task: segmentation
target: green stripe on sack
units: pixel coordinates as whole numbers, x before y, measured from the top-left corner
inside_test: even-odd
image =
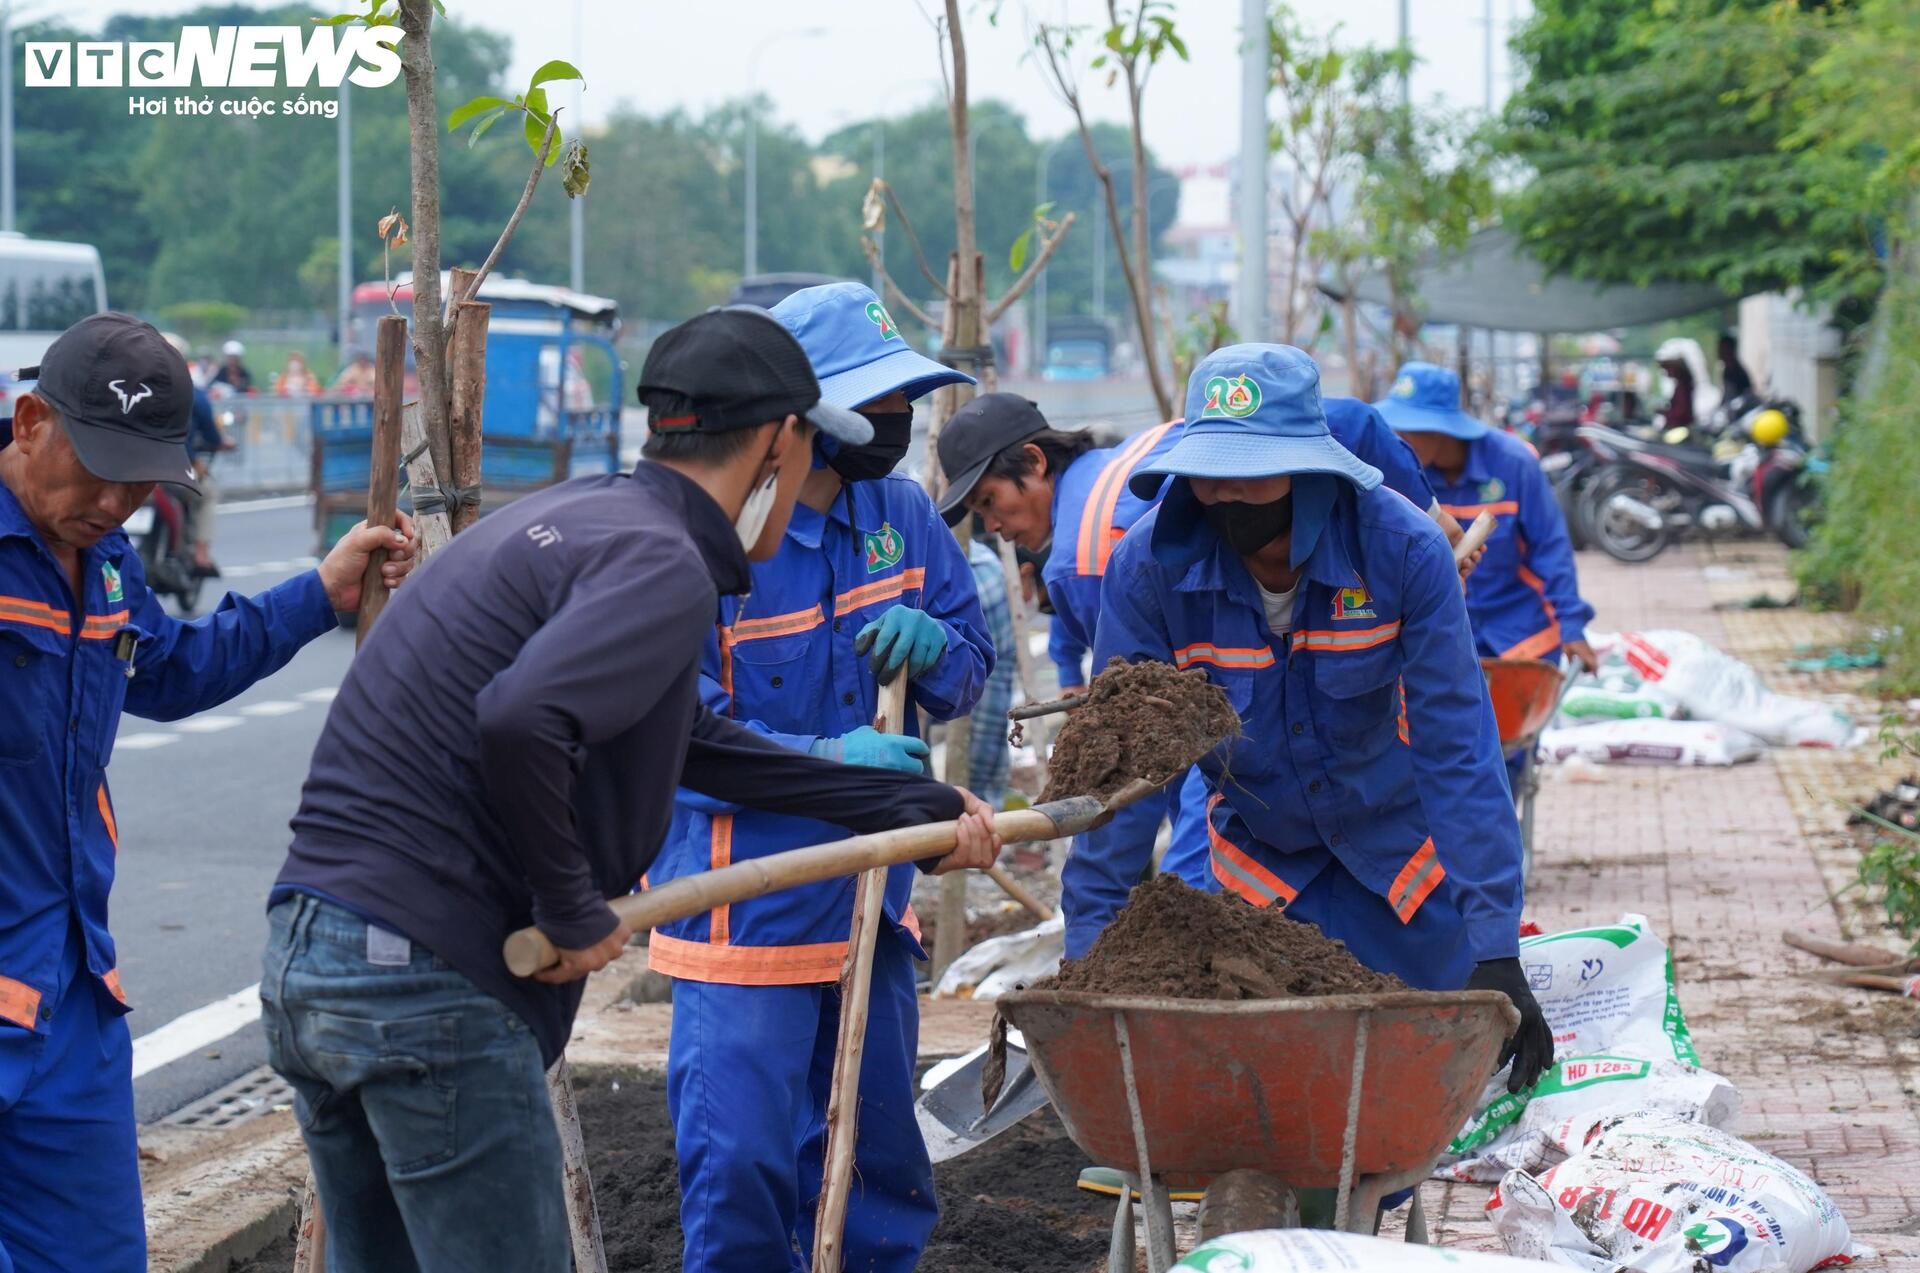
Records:
[[[1520,1093],[1504,1095],[1495,1101],[1448,1146],[1448,1153],[1463,1154],[1493,1141],[1516,1121],[1531,1101],[1608,1083],[1644,1079],[1653,1065],[1647,1059],[1603,1054],[1596,1054],[1557,1062],[1530,1088]],[[1570,1076],[1569,1072],[1576,1069],[1581,1072]]]
[[[1520,945],[1524,948],[1531,948],[1550,943],[1575,939],[1596,939],[1605,941],[1619,948],[1626,948],[1645,935],[1644,930],[1636,926],[1614,925],[1527,937],[1521,938]]]
[[[1676,1059],[1694,1065],[1699,1065],[1699,1057],[1691,1042],[1690,1033],[1679,1002],[1672,954],[1670,948],[1665,963],[1666,1001],[1663,1019],[1663,1027],[1672,1044]]]

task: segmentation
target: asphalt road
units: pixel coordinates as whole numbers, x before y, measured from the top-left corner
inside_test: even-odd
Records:
[[[122,838],[111,911],[123,985],[135,1010],[129,1020],[136,1042],[136,1071],[142,1065],[142,1035],[257,983],[265,934],[265,900],[289,842],[288,827],[331,691],[338,686],[352,655],[353,634],[341,629],[304,648],[287,667],[219,709],[172,725],[124,717],[108,774]],[[311,510],[300,502],[270,501],[264,507],[221,509],[214,552],[225,573],[218,586],[251,594],[312,566]],[[228,1037],[204,1042],[184,1056],[135,1079],[136,1107],[143,1122],[162,1116],[265,1063],[264,1039],[256,1022]],[[210,585],[202,600],[207,609],[217,603],[220,592]]]

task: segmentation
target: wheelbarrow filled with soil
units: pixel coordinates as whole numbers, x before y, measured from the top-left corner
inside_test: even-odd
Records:
[[[1533,846],[1534,808],[1540,785],[1537,746],[1539,735],[1552,720],[1572,678],[1555,665],[1531,659],[1483,658],[1481,664],[1491,699],[1503,753],[1523,752],[1521,767],[1515,779],[1514,792],[1521,829],[1524,868],[1530,872]]]
[[[1131,1198],[1137,1190],[1145,1204],[1151,1273],[1168,1268],[1174,1259],[1166,1187],[1208,1187],[1201,1220],[1203,1236],[1302,1223],[1372,1233],[1382,1200],[1425,1179],[1475,1106],[1518,1015],[1505,995],[1495,991],[1419,992],[1364,967],[1313,927],[1231,897],[1198,893],[1168,876],[1141,887],[1085,959],[1066,964],[1057,978],[998,999],[1000,1015],[1023,1034],[1029,1061],[1073,1141],[1093,1162],[1125,1173],[1110,1268],[1133,1270]]]

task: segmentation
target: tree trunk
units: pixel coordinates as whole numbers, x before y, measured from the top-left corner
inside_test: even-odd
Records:
[[[1123,62],[1130,104],[1132,169],[1132,269],[1125,269],[1126,247],[1121,243],[1122,269],[1133,298],[1142,351],[1152,389],[1162,420],[1177,418],[1159,357],[1151,307],[1152,279],[1147,160],[1142,132],[1143,94],[1137,81],[1134,61]],[[1120,239],[1120,229],[1117,219],[1112,224],[1117,243]]]
[[[438,149],[441,123],[437,110],[431,40],[434,0],[401,0],[400,17],[404,36],[399,46],[405,83],[410,137],[411,173],[411,222],[409,233],[412,254],[413,296],[412,337],[424,425],[437,474],[454,474],[449,441],[449,384],[446,367],[441,270],[440,231],[441,227]]]

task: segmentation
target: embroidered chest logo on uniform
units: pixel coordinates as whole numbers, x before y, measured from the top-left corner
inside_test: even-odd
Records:
[[[866,569],[870,575],[899,563],[904,553],[904,538],[889,524],[883,523],[882,527],[876,531],[867,532],[864,537]]]
[[[1244,418],[1253,414],[1260,406],[1262,395],[1259,383],[1245,375],[1229,377],[1217,375],[1206,382],[1205,399],[1201,415],[1205,418],[1227,417]]]
[[[883,341],[900,339],[899,333],[889,313],[879,301],[875,300],[867,304],[864,310],[866,317],[876,325]]]
[[[1495,477],[1480,485],[1478,493],[1480,501],[1484,503],[1490,503],[1500,500],[1506,492],[1506,488],[1502,479]]]
[[[121,602],[124,598],[121,574],[112,563],[103,563],[101,568],[103,581],[106,591],[106,602],[111,603]]]
[[[1359,619],[1370,619],[1378,617],[1370,593],[1363,587],[1343,588],[1336,592],[1332,616],[1334,620]]]

